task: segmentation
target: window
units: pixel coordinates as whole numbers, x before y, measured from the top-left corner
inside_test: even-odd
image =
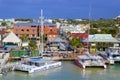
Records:
[[[27,32],[29,32],[29,29],[27,29]]]
[[[32,34],[33,38],[35,35],[36,34]]]
[[[23,32],[24,32],[24,29],[20,30]]]
[[[16,32],[18,32],[18,29],[16,29]]]
[[[32,32],[36,31],[34,30],[33,28]]]

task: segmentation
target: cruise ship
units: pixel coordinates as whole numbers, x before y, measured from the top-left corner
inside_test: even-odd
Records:
[[[62,63],[58,61],[47,61],[39,59],[35,58],[37,59],[31,59],[20,63],[14,67],[14,71],[15,70],[31,73],[38,72],[50,69],[54,68],[59,67],[63,64]]]

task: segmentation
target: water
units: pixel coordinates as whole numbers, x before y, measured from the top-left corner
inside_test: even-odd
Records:
[[[79,67],[73,64],[73,62],[68,62],[70,61],[64,62],[66,61],[62,62],[62,67],[57,68],[45,71],[41,71],[43,72],[29,74],[24,72],[16,71],[9,72],[9,73],[0,78],[0,80],[119,80],[120,78],[120,64],[117,64],[108,66],[108,68],[107,69],[95,68],[88,68],[84,70],[79,68]]]

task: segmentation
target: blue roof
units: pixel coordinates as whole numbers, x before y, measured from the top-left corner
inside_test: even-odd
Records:
[[[36,25],[41,25],[41,23],[39,22],[29,22],[27,23],[17,23],[14,25],[29,25],[27,26]],[[48,26],[52,27],[56,25],[48,22],[44,22],[44,25],[50,25]]]
[[[66,42],[66,40],[63,40],[59,37],[55,38],[52,42]]]
[[[39,61],[43,59],[43,57],[39,56],[41,57],[34,58],[30,58],[29,62],[30,61]]]

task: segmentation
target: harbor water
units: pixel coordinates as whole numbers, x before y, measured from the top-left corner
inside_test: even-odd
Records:
[[[0,80],[120,80],[120,64],[110,65],[107,66],[107,69],[99,68],[92,68],[82,69],[77,66],[72,63],[74,62],[67,61],[63,61],[62,63],[62,67],[57,68],[53,69],[40,72],[36,73],[29,74],[25,72],[15,71],[9,72],[6,74],[0,77]]]

